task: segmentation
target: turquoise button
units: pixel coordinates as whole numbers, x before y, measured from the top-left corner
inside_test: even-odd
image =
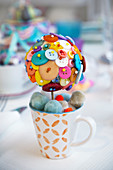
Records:
[[[75,68],[79,71],[81,68],[81,62],[78,54],[75,54],[74,57],[74,62]]]
[[[31,62],[35,65],[42,65],[48,62],[49,61],[46,57],[45,55],[45,51],[43,50],[41,51],[39,51],[35,53],[32,57]]]

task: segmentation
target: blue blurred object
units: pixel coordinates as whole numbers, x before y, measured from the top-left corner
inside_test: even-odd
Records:
[[[81,33],[81,29],[82,25],[80,21],[75,21],[77,22],[57,22],[56,24],[57,32],[58,34],[62,34],[63,36],[67,36],[67,35],[71,37],[72,38],[79,38]]]

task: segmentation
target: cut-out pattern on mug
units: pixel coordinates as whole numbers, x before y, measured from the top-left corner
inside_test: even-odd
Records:
[[[63,148],[62,152],[63,152],[67,149],[67,145]]]
[[[36,126],[39,132],[41,132],[41,131],[38,125],[36,123]]]
[[[50,114],[37,112],[37,115],[35,111],[35,114],[32,113],[33,118],[35,126],[36,126],[38,142],[41,149],[41,152],[48,158],[52,158],[50,157],[57,159],[61,158],[65,158],[67,156],[68,150],[68,123],[67,114],[57,115],[59,114]]]
[[[47,141],[48,145],[50,142],[44,135],[43,137],[46,143]]]
[[[40,119],[40,117],[37,117],[35,120],[37,123]]]
[[[48,150],[50,146],[46,146],[45,145],[44,150]]]
[[[56,152],[59,152],[59,149],[53,146],[52,145],[52,149]]]
[[[62,140],[65,142],[67,142],[67,138],[62,137]]]
[[[55,127],[59,122],[59,120],[55,121],[52,125],[52,127]]]
[[[69,123],[67,121],[63,119],[62,122],[66,125]]]
[[[52,144],[54,145],[55,144],[59,141],[59,138],[56,138],[58,139],[53,140]]]
[[[45,125],[49,127],[49,126],[48,122],[44,119],[41,120],[43,121]]]
[[[47,132],[51,129],[48,128],[44,130],[43,133],[49,133]]]
[[[59,136],[59,134],[56,130],[52,129],[51,131],[56,135]]]
[[[37,137],[40,138],[41,138],[41,134],[38,134]]]
[[[62,135],[64,135],[67,131],[68,129],[67,128],[63,131]]]

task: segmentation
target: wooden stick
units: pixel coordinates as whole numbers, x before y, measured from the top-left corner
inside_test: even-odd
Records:
[[[52,90],[51,95],[52,100],[54,100],[54,94]]]

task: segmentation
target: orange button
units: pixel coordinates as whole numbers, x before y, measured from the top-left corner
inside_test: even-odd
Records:
[[[58,37],[54,35],[46,35],[43,37],[45,41],[50,42],[56,42],[58,39]]]
[[[38,70],[35,72],[35,78],[38,85],[42,86],[49,83],[51,81],[44,80],[41,76]]]
[[[71,82],[75,82],[78,72],[76,68],[73,67],[71,70],[71,74],[70,79]]]
[[[52,80],[56,78],[59,72],[59,68],[54,61],[48,61],[47,63],[40,66],[39,68],[39,72],[41,76],[44,80]]]
[[[32,68],[32,64],[33,63],[29,62],[28,61],[26,69],[29,76],[32,76],[35,72],[36,71]]]

